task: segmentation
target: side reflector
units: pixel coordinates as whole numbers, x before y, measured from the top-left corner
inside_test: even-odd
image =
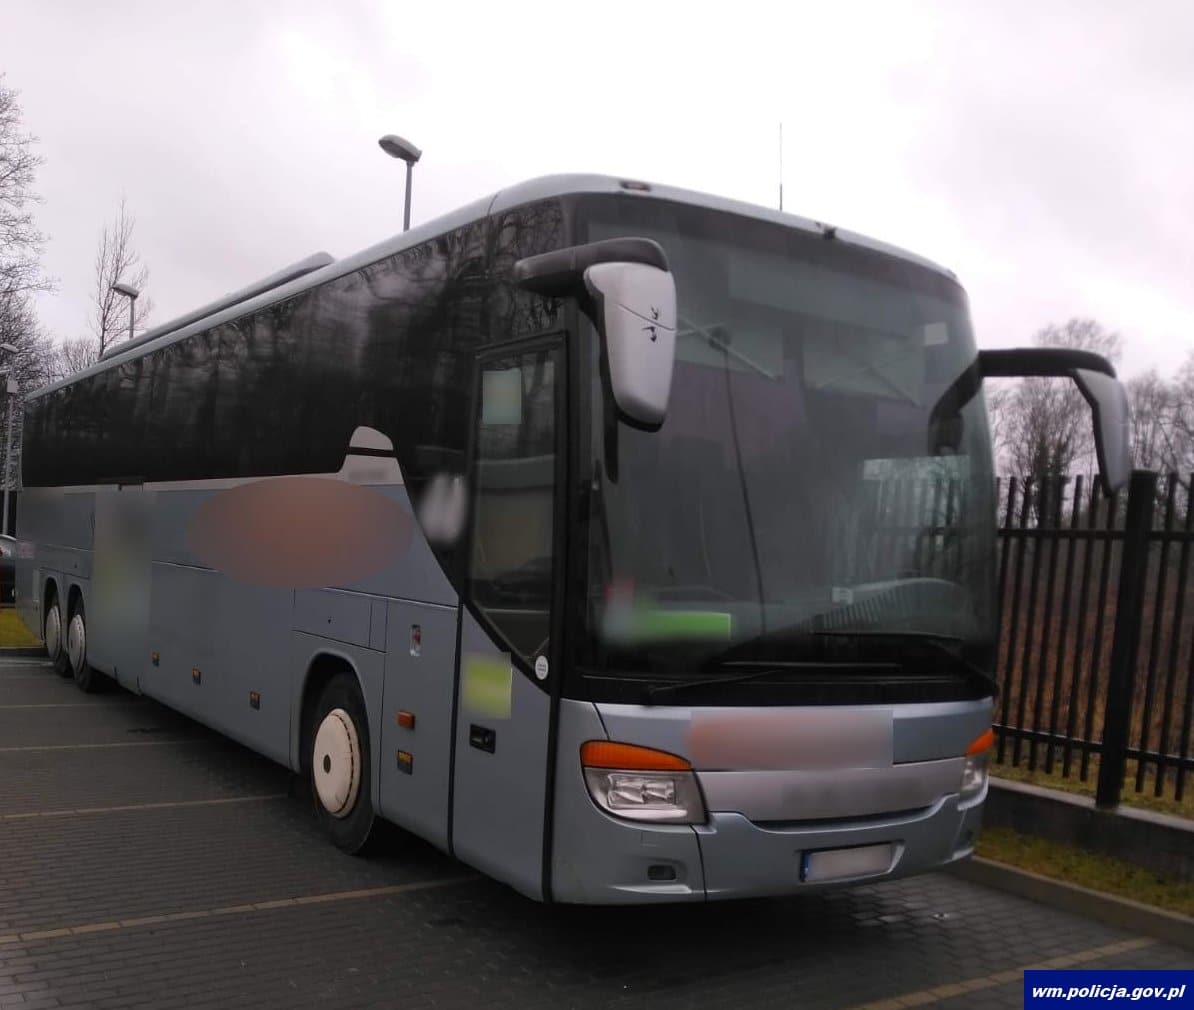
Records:
[[[397,725],[401,728],[413,730],[415,726],[415,716],[413,712],[401,710],[397,714]]]
[[[965,751],[966,756],[971,756],[983,753],[994,745],[996,741],[993,729],[989,729],[972,741]]]
[[[581,746],[581,762],[584,767],[645,771],[691,771],[691,764],[683,758],[666,752],[636,745],[605,741],[588,741]]]

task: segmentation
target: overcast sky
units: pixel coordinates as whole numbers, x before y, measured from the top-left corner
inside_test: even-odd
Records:
[[[779,182],[777,124],[784,121],[784,208],[907,247],[954,269],[968,290],[981,346],[1025,343],[1040,325],[1090,315],[1125,335],[1122,374],[1178,367],[1194,343],[1194,2],[798,2],[530,4],[376,0],[166,3],[161,0],[8,0],[0,26],[0,63],[47,160],[38,178],[47,267],[59,289],[38,302],[43,323],[61,338],[85,333],[96,238],[123,194],[137,219],[137,244],[151,271],[149,289],[159,323],[319,249],[346,256],[401,229],[402,166],[376,148],[380,133],[403,134],[426,151],[415,172],[413,220],[423,221],[516,181],[559,171],[592,171],[652,180],[774,206]]]

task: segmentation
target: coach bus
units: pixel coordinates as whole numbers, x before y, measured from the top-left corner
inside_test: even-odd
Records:
[[[1104,483],[1126,480],[1126,398],[1107,361],[1079,351],[976,351],[963,290],[951,273],[921,258],[842,229],[762,208],[637,181],[566,175],[521,184],[343,260],[319,255],[109,351],[96,365],[28,396],[25,409],[18,604],[58,671],[88,690],[110,677],[286,765],[309,781],[316,815],[336,846],[358,852],[384,818],[537,900],[580,903],[691,901],[798,892],[931,870],[972,853],[987,787],[996,627],[994,479],[981,381],[988,375],[1060,375],[1076,382],[1092,408]]]

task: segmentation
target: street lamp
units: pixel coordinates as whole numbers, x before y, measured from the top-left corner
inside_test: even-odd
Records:
[[[5,373],[5,390],[8,403],[6,446],[3,484],[3,513],[0,522],[0,532],[7,534],[9,526],[10,486],[12,447],[13,404],[19,389],[17,380],[12,376],[11,369]],[[0,343],[0,348],[14,358],[21,353],[21,349],[10,343]]]
[[[128,284],[119,281],[111,285],[112,291],[129,298],[129,340],[133,340],[134,332],[135,302],[140,293],[138,289]]]
[[[389,155],[406,163],[406,177],[404,223],[404,231],[409,230],[410,216],[411,190],[413,165],[419,161],[422,152],[411,143],[396,135],[390,134],[380,138],[378,142],[380,147]]]

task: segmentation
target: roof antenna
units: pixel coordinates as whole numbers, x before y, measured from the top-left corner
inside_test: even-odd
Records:
[[[779,126],[779,209],[782,213],[783,207],[783,125],[781,120]]]

